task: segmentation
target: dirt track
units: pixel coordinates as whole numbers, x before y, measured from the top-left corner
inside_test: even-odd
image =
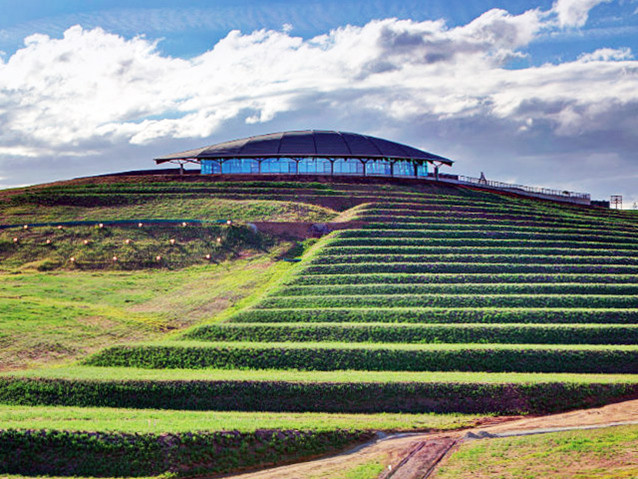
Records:
[[[327,479],[346,469],[376,460],[386,465],[386,470],[380,477],[384,479],[420,479],[430,472],[449,449],[469,432],[479,435],[530,431],[536,429],[546,429],[591,426],[638,421],[638,400],[609,405],[601,408],[574,411],[556,415],[500,421],[469,430],[457,431],[446,433],[433,433],[398,435],[386,437],[336,456],[257,472],[232,476],[233,479]]]

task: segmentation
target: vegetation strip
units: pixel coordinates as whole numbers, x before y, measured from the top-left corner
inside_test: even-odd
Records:
[[[426,371],[551,372],[600,373],[638,373],[638,349],[620,346],[604,348],[577,346],[546,347],[493,345],[450,345],[457,347],[430,346],[410,349],[409,345],[356,348],[352,345],[335,346],[330,343],[304,346],[293,343],[222,343],[207,345],[185,345],[158,345],[114,346],[88,358],[83,364],[95,366],[116,366],[150,368],[224,368],[330,370]]]
[[[226,473],[276,463],[298,460],[303,457],[337,451],[350,444],[371,439],[374,435],[369,432],[336,430],[332,431],[260,430],[248,433],[234,431],[226,432],[192,432],[161,434],[136,434],[117,432],[76,432],[52,430],[10,430],[0,430],[0,472],[27,474],[105,476],[135,476],[164,474],[170,472],[180,476],[191,476],[195,474]]]
[[[576,308],[564,309],[550,308],[384,308],[373,308],[273,309],[247,309],[240,311],[231,318],[231,322],[246,323],[255,323],[259,322],[272,323],[318,322],[357,323],[487,323],[520,323],[557,324],[561,323],[602,324],[635,324],[638,320],[638,309],[598,309]]]
[[[186,339],[218,341],[252,341],[273,342],[290,341],[301,342],[326,341],[395,343],[474,343],[479,342],[516,344],[638,344],[638,325],[625,326],[613,325],[500,325],[467,324],[449,325],[439,324],[433,325],[385,324],[381,323],[371,324],[288,324],[284,323],[264,324],[246,324],[238,323],[201,326],[185,334]]]
[[[562,411],[582,407],[593,407],[616,401],[638,398],[638,383],[586,383],[552,382],[503,383],[399,382],[390,383],[356,382],[335,383],[330,382],[242,381],[175,381],[129,380],[107,381],[92,379],[50,379],[2,377],[0,381],[0,403],[20,406],[35,405],[193,410],[355,413],[376,413],[385,412],[424,413],[511,414],[530,413],[539,414]]]
[[[581,295],[501,294],[378,294],[376,295],[349,295],[283,296],[279,295],[271,298],[266,298],[255,307],[259,309],[286,308],[291,309],[322,308],[400,308],[413,307],[426,308],[430,307],[435,308],[451,307],[458,308],[527,308],[638,308],[638,295],[601,295],[587,294]]]

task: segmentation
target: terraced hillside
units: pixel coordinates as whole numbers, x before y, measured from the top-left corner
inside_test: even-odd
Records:
[[[479,414],[545,413],[638,397],[638,220],[620,212],[542,202],[453,188],[412,185],[301,183],[266,185],[241,183],[181,184],[166,196],[202,189],[203,194],[244,201],[264,201],[275,198],[333,208],[333,219],[351,221],[349,228],[335,231],[319,240],[264,297],[220,323],[213,321],[160,341],[110,346],[72,367],[14,373],[0,378],[0,403],[44,408],[83,407],[90,418],[92,407],[147,409],[292,413],[456,413]],[[212,457],[203,453],[197,470],[186,466],[190,459],[165,467],[185,473],[222,470]],[[93,205],[101,194],[90,184],[65,187]],[[61,206],[45,194],[36,192],[31,202],[48,201],[53,209]],[[268,460],[251,458],[251,463],[232,462],[237,469]],[[332,444],[362,436],[351,431]],[[142,464],[135,473],[156,473]],[[149,185],[117,186],[132,191]],[[408,427],[412,416],[406,415],[404,428]]]

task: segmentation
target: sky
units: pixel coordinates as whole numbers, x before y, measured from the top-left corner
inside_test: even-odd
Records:
[[[608,199],[611,194],[622,194],[626,207],[638,199],[638,0],[555,0],[534,2],[517,0],[320,0],[187,0],[183,1],[99,0],[0,0],[0,188],[120,171],[153,168],[153,157],[247,136],[287,130],[319,129],[353,131],[404,143],[456,160],[454,166],[445,172],[509,182],[591,193],[594,199]]]

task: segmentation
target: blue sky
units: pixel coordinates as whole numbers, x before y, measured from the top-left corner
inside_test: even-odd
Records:
[[[474,176],[484,170],[488,178],[591,192],[598,198],[621,192],[630,201],[638,201],[637,119],[638,107],[638,4],[637,0],[468,1],[254,1],[0,1],[0,185],[11,186],[111,171],[152,167],[152,156],[243,136],[290,129],[339,129],[372,134],[403,142],[458,160],[453,171]]]

